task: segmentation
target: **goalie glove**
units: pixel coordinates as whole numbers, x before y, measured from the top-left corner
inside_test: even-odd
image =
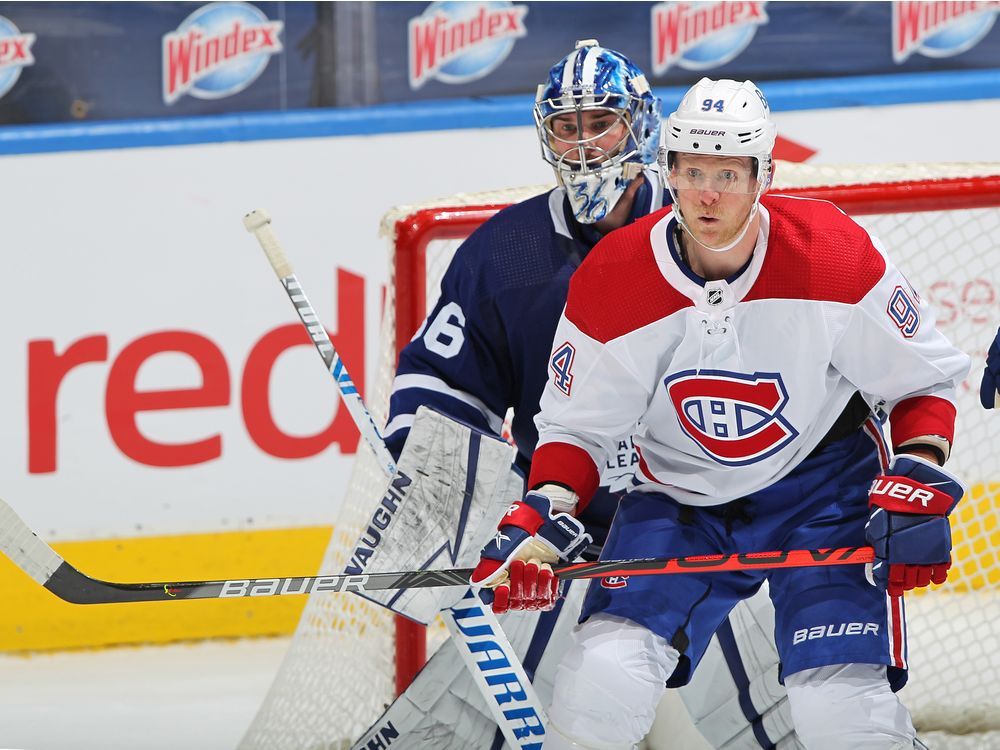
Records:
[[[865,527],[866,538],[874,549],[875,561],[866,567],[866,576],[869,582],[887,591],[890,596],[900,596],[907,590],[945,582],[951,563],[951,536],[948,516],[966,490],[959,480],[933,463],[913,455],[903,454],[895,457],[884,475],[876,476],[869,492],[870,515]]]
[[[987,353],[986,364],[980,388],[980,397],[983,407],[987,409],[1000,407],[1000,329],[997,334]]]
[[[553,504],[548,495],[532,490],[523,499],[511,505],[499,523],[496,535],[481,551],[481,558],[470,579],[472,586],[484,587],[483,598],[497,614],[512,610],[547,610],[553,608],[559,596],[559,582],[550,568],[550,563],[573,559],[593,541],[580,522],[567,512],[553,512]]]

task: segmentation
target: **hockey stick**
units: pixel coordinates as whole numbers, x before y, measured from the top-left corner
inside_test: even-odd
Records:
[[[270,227],[270,216],[262,210],[253,210],[244,217],[244,227],[256,237],[276,274],[284,287],[311,339],[338,387],[343,402],[347,407],[361,434],[374,452],[384,471],[391,477],[396,471],[395,462],[387,449],[370,413],[327,333],[307,298],[288,260]]]
[[[300,284],[270,225],[270,217],[263,210],[254,210],[244,217],[244,227],[256,237],[335,382],[361,434],[372,449],[384,472],[391,478],[396,472],[396,465],[363,400]],[[519,703],[514,714],[523,714],[519,720],[511,713],[512,705],[501,705],[508,699],[500,700],[496,695],[497,688],[489,684],[482,672],[468,631],[458,624],[456,611],[451,608],[440,611],[440,615],[455,642],[460,645],[459,652],[503,735],[511,747],[520,747],[518,736],[524,732],[524,715],[534,715],[539,725],[530,733],[543,735],[547,720],[541,703],[517,655],[490,607],[478,607],[479,631],[486,630],[491,633],[493,647],[503,655],[520,684]],[[314,582],[309,590],[320,590]],[[469,575],[459,583],[468,584]],[[403,690],[397,676],[398,690]]]
[[[35,534],[6,502],[0,499],[0,548],[16,565],[59,598],[75,604],[92,604],[189,599],[250,597],[302,594],[317,592],[357,592],[416,587],[467,586],[473,568],[465,568],[281,578],[143,583],[120,583],[91,578],[67,562]],[[870,547],[844,547],[827,549],[778,551],[555,564],[552,568],[559,578],[564,580],[627,576],[697,573],[860,564],[874,562],[874,550]]]

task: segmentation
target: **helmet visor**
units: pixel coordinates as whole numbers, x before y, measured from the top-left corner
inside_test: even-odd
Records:
[[[759,185],[756,176],[756,171],[751,159],[726,157],[702,157],[696,160],[674,159],[668,173],[668,180],[674,191],[681,192],[711,192],[723,194],[752,195],[757,193]]]

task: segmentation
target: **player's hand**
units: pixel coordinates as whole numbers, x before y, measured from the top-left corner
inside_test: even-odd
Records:
[[[907,590],[945,581],[951,564],[951,536],[948,515],[964,494],[965,489],[959,480],[934,463],[912,455],[903,454],[895,457],[886,473],[875,478],[869,493],[870,514],[865,528],[866,538],[875,550],[875,561],[865,569],[870,583],[887,591],[890,596],[900,596]]]
[[[980,396],[982,404],[986,409],[995,408],[1000,408],[1000,329],[997,334],[988,351],[986,362],[986,368],[984,372],[980,388]]]
[[[492,610],[498,614],[510,610],[552,609],[559,597],[559,583],[549,564],[561,560],[573,560],[592,540],[579,520],[567,513],[553,513],[549,497],[538,492],[528,492],[524,499],[511,505],[500,522],[496,536],[482,549],[480,561],[470,579],[471,585],[484,588],[484,601],[492,601]]]

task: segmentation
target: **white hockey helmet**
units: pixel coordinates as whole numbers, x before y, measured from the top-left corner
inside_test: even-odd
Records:
[[[660,135],[661,101],[653,95],[644,75],[628,58],[616,51],[602,47],[593,39],[579,41],[572,52],[552,67],[545,82],[538,87],[534,115],[544,160],[553,166],[558,181],[565,189],[575,217],[580,223],[595,223],[614,208],[630,182],[644,165],[655,163]],[[586,112],[606,113],[610,124],[602,133],[587,134]],[[621,133],[611,144],[607,143],[606,135],[615,132]]]
[[[748,157],[753,160],[753,180],[747,185],[733,184],[733,191],[755,194],[755,198],[742,232],[735,241],[722,248],[709,248],[720,252],[730,249],[742,238],[759,207],[759,200],[770,184],[773,171],[772,154],[776,138],[776,125],[771,121],[769,105],[762,92],[752,81],[718,80],[703,78],[688,90],[676,110],[668,118],[664,136],[664,143],[659,152],[660,173],[672,195],[679,224],[691,234],[677,207],[678,174],[673,170],[676,153],[688,153],[702,155]]]

